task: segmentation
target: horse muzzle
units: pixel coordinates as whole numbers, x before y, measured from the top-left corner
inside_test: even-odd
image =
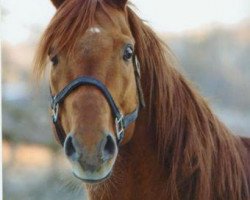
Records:
[[[101,182],[105,180],[110,176],[117,154],[118,150],[115,138],[111,133],[104,133],[99,141],[94,148],[87,148],[78,141],[74,134],[68,134],[66,138],[64,143],[64,147],[65,153],[71,162],[73,168],[73,172],[74,176],[85,182],[90,183],[97,183]]]

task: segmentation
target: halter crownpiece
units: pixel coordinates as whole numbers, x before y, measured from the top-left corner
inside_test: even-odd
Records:
[[[124,116],[123,115],[118,108],[111,94],[105,85],[100,81],[92,77],[88,76],[82,76],[75,79],[63,88],[59,93],[54,96],[51,95],[52,100],[51,104],[52,114],[52,121],[54,125],[56,132],[57,138],[63,147],[65,139],[66,138],[66,134],[62,126],[59,122],[59,106],[70,93],[78,87],[83,86],[89,85],[94,86],[100,90],[106,99],[111,109],[115,124],[115,129],[117,141],[119,145],[124,137],[125,131],[126,128],[137,119],[139,110],[139,106],[131,113]],[[141,87],[140,80],[140,72],[139,63],[134,55],[133,61],[135,72],[136,81],[140,104],[143,108],[145,105]]]

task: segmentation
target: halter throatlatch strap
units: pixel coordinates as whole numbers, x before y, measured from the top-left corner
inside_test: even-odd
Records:
[[[140,104],[140,107],[143,108],[145,107],[145,103],[144,96],[141,84],[141,75],[140,64],[137,57],[134,54],[133,58],[133,62],[134,70],[135,77],[137,88],[138,95]]]
[[[53,97],[51,93],[52,100],[51,104],[52,114],[52,121],[55,127],[56,132],[57,136],[56,137],[63,147],[66,136],[66,134],[58,118],[59,114],[59,106],[70,93],[77,88],[81,86],[91,85],[99,89],[102,93],[106,99],[111,109],[115,124],[115,129],[117,141],[118,145],[124,137],[125,129],[138,118],[139,106],[131,113],[124,116],[123,115],[118,108],[111,94],[105,85],[100,81],[92,77],[88,76],[83,76],[75,79],[62,89],[59,93],[54,96]],[[133,61],[136,81],[139,99],[141,107],[145,107],[145,105],[140,79],[141,78],[140,73],[140,65],[135,55]]]

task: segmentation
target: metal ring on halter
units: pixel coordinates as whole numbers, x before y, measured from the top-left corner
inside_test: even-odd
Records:
[[[53,122],[57,122],[58,118],[59,108],[59,104],[57,103],[54,107],[53,105],[52,112],[52,118]]]
[[[117,118],[116,116],[115,120],[115,124],[117,137],[119,141],[119,142],[123,139],[124,135],[125,124],[124,123],[124,118],[122,114],[121,113],[120,118]]]

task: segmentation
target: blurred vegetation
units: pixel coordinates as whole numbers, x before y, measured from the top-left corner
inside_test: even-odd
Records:
[[[211,100],[215,104],[220,107],[239,110],[244,113],[249,113],[250,111],[249,101],[250,103],[250,92],[245,92],[250,90],[250,58],[249,54],[250,50],[250,22],[231,29],[230,28],[224,29],[219,27],[204,33],[198,33],[181,37],[173,38],[170,42],[173,51],[176,55],[189,78],[198,85],[203,94]]]

